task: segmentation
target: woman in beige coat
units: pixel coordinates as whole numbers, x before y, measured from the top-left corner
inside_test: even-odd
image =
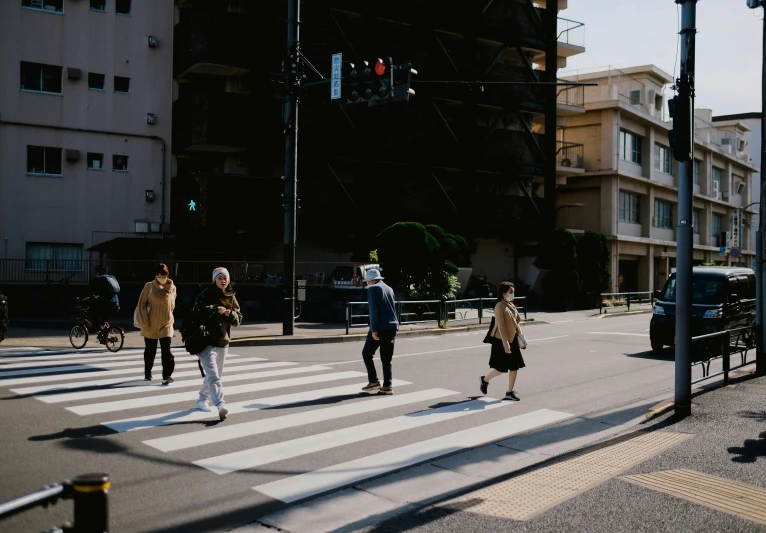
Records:
[[[525,367],[519,344],[519,337],[522,333],[520,325],[520,316],[515,306],[512,302],[515,290],[514,285],[508,281],[504,281],[498,287],[499,299],[494,308],[495,326],[491,333],[492,339],[489,365],[491,369],[490,373],[480,378],[480,389],[483,394],[487,394],[489,381],[493,378],[508,372],[508,388],[505,396],[505,400],[521,401],[514,389],[518,369]]]
[[[169,276],[168,267],[161,262],[155,269],[155,279],[145,285],[141,293],[135,313],[135,321],[145,340],[144,360],[145,364],[145,380],[152,381],[152,370],[156,354],[158,339],[161,349],[163,386],[173,382],[172,374],[175,366],[174,358],[170,349],[174,321],[173,312],[175,304],[177,290]]]

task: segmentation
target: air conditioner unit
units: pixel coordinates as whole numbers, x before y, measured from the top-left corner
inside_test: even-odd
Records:
[[[629,103],[632,105],[639,105],[642,103],[641,98],[641,89],[633,89],[635,90],[630,90],[628,94],[629,99]]]
[[[713,198],[719,199],[719,183],[718,181],[714,181],[713,184]]]
[[[727,191],[723,191],[722,195],[722,199],[725,200],[729,200],[729,192]]]
[[[77,161],[80,159],[80,154],[79,150],[71,149],[65,149],[65,159],[72,162]]]

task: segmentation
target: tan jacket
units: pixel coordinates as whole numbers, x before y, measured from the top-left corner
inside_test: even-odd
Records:
[[[521,318],[516,308],[513,304],[503,300],[497,303],[494,308],[495,326],[492,333],[492,336],[510,344],[512,343],[516,335],[522,333],[520,324]]]
[[[150,339],[157,339],[173,336],[174,311],[177,290],[172,280],[168,280],[163,287],[156,279],[145,285],[140,295],[136,311],[136,315],[141,331],[141,335]]]

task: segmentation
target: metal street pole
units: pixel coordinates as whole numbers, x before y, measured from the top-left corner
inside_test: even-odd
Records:
[[[764,230],[763,223],[764,207],[766,207],[766,1],[761,0],[760,5],[764,8],[762,38],[762,78],[761,97],[762,101],[761,120],[761,156],[760,189],[759,224],[756,246],[757,290],[757,336],[756,359],[756,376],[766,376],[766,329],[764,325],[764,312],[766,304],[766,268],[764,268]]]
[[[693,160],[679,161],[676,287],[676,307],[675,328],[676,332],[675,355],[675,416],[685,417],[691,414],[691,334],[690,322],[692,307],[692,268],[693,246],[692,206],[693,200]],[[691,134],[691,152],[693,153],[694,112],[695,37],[696,31],[696,0],[675,0],[676,4],[682,4],[680,77],[677,83],[679,96],[682,101],[690,99],[690,113],[681,113],[679,123],[681,135]]]
[[[299,40],[300,22],[300,0],[288,0],[286,57],[283,62],[283,68],[286,96],[284,107],[285,156],[284,230],[284,282],[283,335],[294,335],[294,318],[296,294],[295,279],[295,265],[297,230],[297,149],[299,94],[302,72]]]

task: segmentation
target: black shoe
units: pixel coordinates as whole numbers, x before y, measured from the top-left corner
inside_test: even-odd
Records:
[[[488,392],[488,384],[489,383],[484,380],[484,376],[480,376],[480,389],[482,393],[486,395]]]
[[[174,382],[174,379],[171,377],[168,378],[163,380],[162,384],[164,385],[168,385]]]
[[[147,381],[152,381],[153,377],[150,375],[145,375],[145,378],[143,378]]]
[[[512,401],[520,401],[520,398],[515,391],[511,391],[507,392],[504,398],[504,399]]]

